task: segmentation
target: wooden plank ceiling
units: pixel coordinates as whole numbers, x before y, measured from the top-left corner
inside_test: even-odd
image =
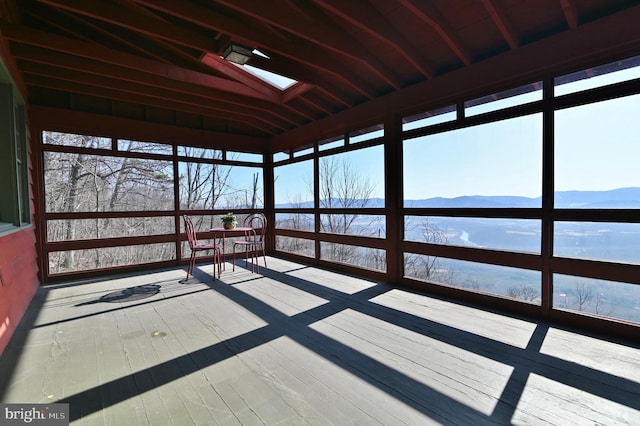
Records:
[[[162,120],[245,135],[271,137],[391,93],[559,33],[571,31],[583,25],[639,4],[636,0],[279,0],[2,0],[0,11],[1,42],[6,46],[32,105],[96,112],[116,116]],[[248,64],[298,81],[283,91],[220,57],[231,41],[258,50],[268,57],[254,55]]]

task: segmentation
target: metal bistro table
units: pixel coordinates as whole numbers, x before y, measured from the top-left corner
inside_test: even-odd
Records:
[[[214,241],[221,240],[223,249],[223,258],[226,258],[226,254],[224,251],[226,248],[226,238],[227,234],[234,235],[240,235],[246,238],[255,238],[256,234],[255,229],[250,227],[237,227],[229,229],[222,227],[216,227],[211,229],[208,231],[213,232]],[[257,252],[255,250],[253,253],[252,266],[252,272],[254,272],[254,266],[258,260]],[[235,253],[232,253],[234,261],[235,261]],[[224,263],[223,265],[223,269],[226,269]],[[249,260],[245,257],[245,261]]]

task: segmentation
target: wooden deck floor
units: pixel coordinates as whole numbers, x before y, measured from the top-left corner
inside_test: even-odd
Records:
[[[605,341],[535,322],[497,314],[270,257],[268,268],[255,275],[242,267],[233,273],[229,264],[220,281],[211,279],[211,264],[200,265],[195,277],[183,284],[184,269],[179,269],[41,287],[16,335],[0,360],[0,401],[20,403],[70,403],[72,424],[111,425],[331,425],[521,424],[548,425],[640,425],[640,348]]]

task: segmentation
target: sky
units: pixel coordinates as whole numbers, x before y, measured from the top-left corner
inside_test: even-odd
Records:
[[[542,191],[542,113],[418,138],[403,143],[404,172],[404,198],[408,200],[436,197],[454,197],[466,195],[515,195],[529,197],[539,197]],[[640,94],[557,111],[555,115],[555,190],[608,190],[623,187],[640,187],[640,168],[637,163],[640,155]],[[276,204],[312,199],[308,191],[308,181],[311,175],[312,161],[303,164],[276,168]],[[363,149],[345,155],[376,188],[374,197],[384,198],[384,167],[382,147],[378,149]],[[554,90],[559,95],[640,77],[640,66],[630,69],[558,86]],[[540,97],[540,91],[489,104],[505,107],[514,103],[528,102]]]

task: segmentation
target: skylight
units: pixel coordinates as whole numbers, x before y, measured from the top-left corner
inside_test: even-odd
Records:
[[[244,64],[242,67],[270,84],[282,90],[285,89],[298,82],[297,81],[277,74],[249,65]]]
[[[284,90],[296,83],[297,81],[281,75],[253,66],[246,64],[252,56],[256,57],[257,56],[267,60],[271,59],[268,55],[256,49],[251,50],[250,48],[240,45],[232,43],[226,48],[222,58],[235,65],[236,66],[244,68],[245,71],[250,73],[267,83],[281,90]]]
[[[252,52],[255,55],[260,56],[266,59],[270,59],[270,57],[264,53],[257,49],[253,49]]]

